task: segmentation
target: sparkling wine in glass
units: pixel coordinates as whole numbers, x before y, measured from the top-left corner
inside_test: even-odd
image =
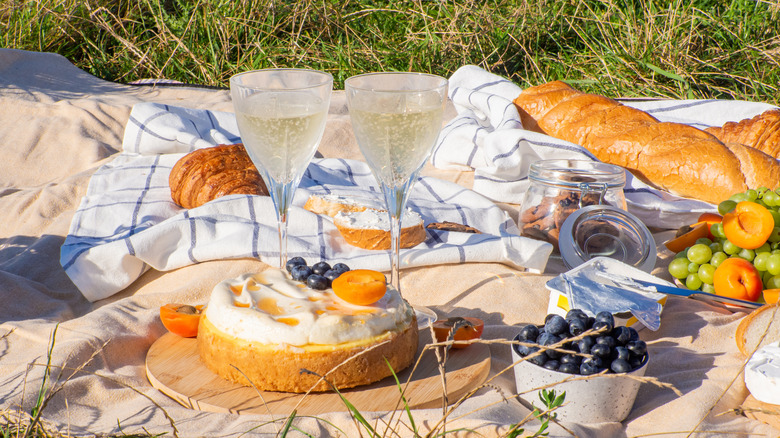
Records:
[[[279,266],[284,269],[287,259],[287,233],[288,211],[299,183],[305,170],[313,156],[321,139],[326,121],[333,79],[329,73],[302,69],[264,69],[238,74],[230,78],[230,89],[239,130],[246,150],[265,182],[275,207],[279,236]]]
[[[387,73],[372,73],[350,77],[345,82],[347,101],[353,128],[359,147],[383,193],[390,219],[391,243],[391,285],[400,292],[400,239],[401,221],[409,193],[420,171],[430,154],[441,129],[444,106],[447,98],[447,79],[435,75],[415,73],[391,72]],[[436,317],[433,312],[416,307],[419,322],[423,324],[426,318]]]

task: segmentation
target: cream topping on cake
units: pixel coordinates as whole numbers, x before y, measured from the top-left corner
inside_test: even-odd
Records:
[[[370,338],[391,331],[398,331],[406,328],[413,319],[413,309],[390,284],[385,295],[377,302],[367,307],[351,304],[337,297],[331,289],[317,291],[291,279],[286,272],[276,269],[269,269],[255,274],[248,274],[221,282],[213,290],[205,315],[214,326],[225,333],[248,341],[270,344],[286,344],[296,346],[312,344],[336,344]]]

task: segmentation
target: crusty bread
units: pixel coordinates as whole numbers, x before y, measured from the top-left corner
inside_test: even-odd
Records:
[[[303,208],[317,214],[324,214],[332,217],[335,225],[347,243],[360,248],[372,250],[388,250],[391,245],[391,238],[387,211],[379,208],[375,201],[360,199],[353,199],[331,195],[312,195],[307,201]],[[409,211],[403,218],[399,245],[403,248],[410,248],[423,242],[427,237],[423,221],[419,214]]]
[[[258,390],[292,392],[306,392],[314,387],[313,391],[326,391],[332,389],[324,382],[318,383],[320,376],[302,371],[307,370],[325,377],[339,389],[349,388],[374,382],[392,374],[388,364],[396,373],[410,365],[416,353],[418,345],[418,332],[416,319],[412,319],[410,324],[396,332],[387,332],[382,335],[362,341],[335,345],[310,345],[299,347],[277,344],[259,344],[237,338],[220,331],[204,315],[201,319],[197,338],[199,355],[206,366],[221,377],[245,386],[251,386],[247,378]]]
[[[391,248],[391,238],[389,226],[388,212],[380,210],[367,209],[360,212],[340,212],[334,218],[334,223],[347,243],[360,248],[372,250],[386,250]],[[422,243],[427,238],[422,218],[417,213],[409,211],[403,216],[400,238],[400,248],[409,248]]]
[[[757,350],[767,344],[780,340],[780,304],[776,303],[771,305],[765,305],[748,314],[739,324],[735,334],[735,341],[741,353],[746,356],[750,356]]]
[[[762,186],[775,188],[780,180],[780,165],[776,159],[756,149],[737,144],[725,144],[711,134],[687,125],[661,122],[645,112],[626,106],[606,97],[582,93],[562,82],[557,81],[524,90],[514,101],[526,128],[581,145],[590,151],[601,161],[622,166],[644,181],[677,195],[717,203],[738,192]]]
[[[234,194],[268,195],[268,191],[263,180],[245,150],[242,143],[230,145],[220,145],[215,147],[199,149],[184,156],[172,168],[169,179],[172,200],[178,205],[185,208],[194,208],[219,197]]]
[[[780,158],[780,109],[776,108],[766,111],[752,118],[743,120],[738,122],[728,122],[721,127],[712,127],[704,130],[712,134],[725,143],[737,143],[749,146],[758,149],[775,158]]]

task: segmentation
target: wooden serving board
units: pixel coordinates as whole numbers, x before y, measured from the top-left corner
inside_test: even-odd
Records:
[[[146,363],[147,374],[152,386],[187,407],[204,411],[217,412],[288,415],[295,409],[299,415],[312,415],[349,410],[338,395],[333,392],[302,394],[260,391],[227,381],[210,371],[201,361],[197,352],[196,338],[184,338],[171,333],[167,333],[153,343],[147,354]],[[468,348],[450,351],[446,366],[447,395],[450,403],[484,382],[489,372],[491,359],[488,346],[484,344],[472,344]],[[441,406],[443,395],[441,377],[433,350],[426,350],[404,394],[410,408],[433,408]],[[343,396],[361,412],[395,410],[403,407],[395,380],[391,376],[373,384],[341,391]],[[430,342],[430,334],[420,333],[420,344],[416,357],[420,357],[424,345]],[[397,375],[403,387],[409,377],[413,365]]]

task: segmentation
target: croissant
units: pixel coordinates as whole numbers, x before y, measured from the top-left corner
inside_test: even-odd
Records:
[[[626,168],[639,178],[651,185],[677,195],[701,200],[712,203],[718,203],[735,193],[762,186],[775,188],[780,180],[780,165],[776,159],[756,149],[737,143],[723,143],[711,134],[688,125],[659,121],[648,113],[624,105],[607,97],[582,93],[559,80],[524,90],[514,101],[526,129],[532,130],[583,146],[595,155],[599,160]]]
[[[752,118],[743,120],[739,122],[728,122],[721,127],[712,127],[704,130],[715,136],[724,143],[732,142],[739,143],[758,149],[776,158],[780,158],[780,109],[777,108],[768,110]]]
[[[199,149],[184,156],[172,168],[169,179],[172,200],[181,207],[188,208],[194,208],[219,197],[234,194],[268,195],[267,187],[245,150],[242,143],[228,145],[220,145],[215,147]]]

